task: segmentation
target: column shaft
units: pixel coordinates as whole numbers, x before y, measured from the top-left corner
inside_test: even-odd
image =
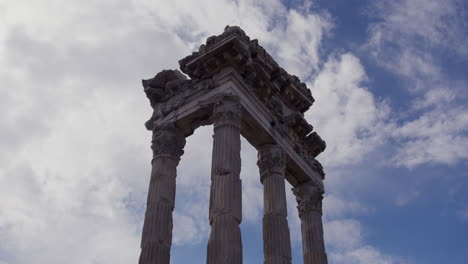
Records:
[[[290,234],[287,219],[287,207],[285,189],[285,157],[281,147],[274,145],[265,145],[260,148],[258,164],[264,191],[264,205],[263,230],[264,264],[291,264],[291,253]]]
[[[154,127],[152,145],[153,152],[152,169],[150,183],[147,200],[147,205],[143,229],[141,245],[142,250],[140,255],[139,264],[170,264],[170,250],[172,242],[172,236],[173,222],[172,213],[174,209],[176,186],[176,169],[183,151],[185,143],[185,139],[176,126],[172,123],[167,123]]]
[[[325,252],[321,214],[317,212],[311,211],[304,214],[301,218],[301,226],[303,245],[304,264],[318,264],[327,263],[327,257]]]
[[[304,264],[327,264],[327,257],[325,249],[323,229],[322,218],[322,206],[323,192],[311,183],[307,182],[293,188],[293,192],[295,193],[298,203],[299,216],[301,221],[302,240]]]
[[[215,104],[213,116],[214,124],[213,148],[211,182],[209,219],[211,227],[211,231],[207,251],[207,264],[242,264],[242,247],[241,234],[239,226],[242,219],[242,202],[240,172],[241,167],[240,148],[240,126],[241,118],[240,105],[237,97],[228,96],[223,98]]]

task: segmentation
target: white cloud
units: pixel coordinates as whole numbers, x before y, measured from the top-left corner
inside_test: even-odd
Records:
[[[349,53],[331,56],[321,69],[320,49],[323,37],[334,27],[325,14],[306,14],[287,9],[278,1],[99,1],[65,3],[53,0],[37,2],[18,1],[0,1],[0,67],[8,70],[0,74],[1,87],[0,94],[0,208],[0,232],[2,243],[0,249],[13,258],[4,260],[10,263],[131,263],[138,258],[142,219],[150,170],[150,133],[144,130],[143,122],[150,116],[150,108],[139,84],[139,79],[150,77],[163,68],[176,68],[178,60],[187,55],[209,35],[220,33],[226,24],[238,24],[270,51],[284,68],[304,79],[317,75],[311,86],[317,101],[307,117],[330,144],[323,158],[329,167],[354,164],[381,143],[382,120],[387,116],[387,105],[376,100],[366,87],[366,73],[358,58]],[[178,199],[176,203],[174,241],[175,246],[197,243],[208,237],[208,205],[211,146],[211,127],[199,129],[188,141],[178,175]],[[358,202],[344,202],[343,198],[331,194],[324,200],[331,205],[325,212],[330,217],[330,243],[359,255],[378,252],[362,243],[362,226],[354,219],[339,220],[346,214],[366,211]],[[243,142],[243,194],[245,223],[255,223],[261,218],[262,192],[255,161],[256,153]],[[288,189],[289,217],[293,241],[300,241],[300,228],[294,197]],[[341,233],[351,235],[351,241],[342,241]]]
[[[379,250],[374,247],[368,245],[356,249],[351,251],[348,251],[344,253],[336,253],[334,252],[329,255],[330,259],[333,263],[342,264],[340,263],[347,264],[365,264],[369,263],[382,264],[398,264],[409,263],[406,261],[401,259],[386,255],[382,254]]]
[[[362,226],[358,221],[351,219],[340,219],[331,221],[325,222],[324,226],[325,238],[328,246],[329,246],[328,256],[330,263],[342,264],[366,264],[370,263],[387,264],[392,264],[409,263],[408,261],[399,257],[391,256],[381,252],[379,249],[364,243],[365,234]]]
[[[467,42],[466,36],[463,32],[463,5],[462,1],[456,0],[439,1],[433,0],[397,0],[395,1],[383,0],[373,2],[369,14],[371,17],[376,18],[376,22],[370,28],[370,45],[374,46],[374,52],[387,51],[393,47],[386,46],[387,42],[396,43],[399,45],[409,44],[414,45],[413,41],[418,41],[420,49],[424,50],[430,47],[441,47],[460,54],[466,54],[468,51],[467,47],[462,44]],[[388,57],[393,56],[388,53]]]
[[[328,33],[332,26],[327,16],[321,16],[314,14],[302,15],[292,9],[287,15],[286,26],[278,26],[272,29],[271,34],[259,39],[265,42],[266,46],[271,49],[279,63],[288,71],[298,76],[304,80],[313,75],[317,71],[320,60],[319,54],[321,45],[322,38]]]
[[[398,142],[396,152],[389,165],[405,166],[411,168],[425,163],[446,164],[453,164],[468,158],[466,124],[466,105],[462,102],[467,99],[465,91],[467,86],[466,80],[454,80],[452,76],[440,66],[444,55],[451,56],[464,56],[468,54],[467,43],[468,39],[464,32],[463,15],[460,11],[463,3],[457,0],[443,1],[411,1],[407,0],[391,1],[384,0],[375,2],[370,10],[371,16],[378,19],[369,27],[369,37],[366,47],[377,63],[405,80],[405,85],[413,99],[409,110],[401,114],[398,124],[393,127],[392,137]]]
[[[323,208],[324,212],[324,219],[335,219],[349,215],[355,214],[354,215],[367,213],[371,210],[359,202],[354,200],[348,199],[343,198],[336,194],[332,193],[328,194],[324,197],[323,205],[324,204]]]
[[[403,139],[403,145],[398,151],[393,161],[397,164],[412,167],[429,162],[443,164],[453,164],[462,159],[468,159],[468,140],[467,136],[468,128],[468,115],[464,107],[445,107],[442,109],[437,109],[427,112],[417,119],[406,123],[394,132],[395,137]]]
[[[150,77],[163,68],[176,68],[178,60],[187,55],[209,35],[221,33],[226,24],[239,24],[251,35],[260,38],[286,61],[290,60],[289,67],[299,69],[310,67],[318,62],[317,47],[328,25],[326,19],[315,15],[303,15],[288,10],[278,1],[197,1],[137,1],[133,2],[97,1],[67,3],[52,0],[39,3],[24,1],[1,1],[0,52],[0,67],[9,70],[1,73],[1,142],[0,198],[2,210],[0,214],[0,232],[3,241],[1,251],[6,251],[14,263],[29,263],[33,260],[42,263],[130,263],[138,257],[142,215],[149,176],[150,152],[149,148],[150,134],[144,130],[143,122],[150,116],[150,108],[139,84],[139,79]],[[179,184],[174,239],[176,245],[199,242],[207,236],[209,230],[207,216],[211,144],[211,129],[200,130],[202,141],[190,137],[186,155],[182,161],[178,179]],[[243,171],[245,222],[259,221],[262,202],[257,165],[246,162]],[[299,54],[296,48],[303,49],[312,60],[289,58]],[[246,148],[243,154],[249,160],[255,161],[256,153]],[[274,16],[284,17],[284,21],[275,25]],[[291,36],[283,46],[277,44],[287,35]]]
[[[345,219],[341,220],[336,220],[330,221],[325,223],[324,227],[324,231],[326,235],[326,242],[334,248],[345,249],[350,249],[360,245],[363,239],[362,234],[363,230],[361,225],[358,221],[351,219]]]
[[[349,52],[338,56],[331,56],[310,86],[316,101],[310,110],[306,113],[306,117],[327,143],[327,150],[319,158],[328,167],[356,163],[362,160],[365,155],[383,143],[387,130],[385,123],[389,110],[385,103],[376,100],[371,92],[367,89],[366,84],[367,77],[365,71],[358,58]]]
[[[98,178],[97,182],[75,176],[71,178],[66,175],[42,174],[36,174],[28,165],[20,164],[1,174],[0,181],[2,197],[0,204],[2,208],[0,215],[0,230],[2,234],[2,249],[15,252],[13,262],[18,263],[28,263],[33,259],[41,263],[52,262],[66,262],[73,258],[78,263],[85,263],[109,261],[116,263],[127,263],[136,257],[137,252],[133,250],[114,252],[117,248],[124,248],[135,249],[139,242],[139,238],[128,212],[120,201],[124,198],[128,190],[119,179],[105,173],[89,175]]]
[[[173,244],[176,245],[190,244],[193,243],[195,244],[199,242],[202,237],[198,232],[197,224],[195,219],[184,214],[180,215],[177,211],[173,214],[174,220],[174,226],[176,227],[173,231]]]

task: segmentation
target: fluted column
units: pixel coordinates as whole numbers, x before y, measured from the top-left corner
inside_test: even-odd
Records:
[[[147,201],[147,205],[143,229],[141,245],[142,250],[140,255],[139,264],[170,264],[170,250],[172,242],[172,236],[173,222],[172,213],[174,209],[176,186],[176,169],[183,151],[185,143],[185,137],[180,131],[174,123],[165,123],[155,127],[153,131],[152,146],[153,152],[152,169]]]
[[[263,185],[264,195],[263,237],[264,257],[264,264],[291,264],[291,253],[290,234],[287,219],[287,207],[285,189],[285,170],[286,166],[285,159],[285,155],[281,147],[274,145],[265,145],[259,148],[258,159],[258,164],[260,171],[260,179]]]
[[[242,247],[241,234],[239,226],[242,219],[241,181],[239,176],[241,167],[240,148],[240,131],[241,113],[239,99],[234,96],[225,96],[220,101],[215,104],[213,115],[214,126],[211,181],[210,200],[209,219],[211,227],[211,231],[207,251],[207,264],[238,264],[242,263]]]
[[[293,188],[293,191],[297,198],[299,215],[301,222],[301,226],[303,249],[304,264],[327,264],[327,256],[325,250],[322,219],[322,207],[323,191],[310,182],[306,182]]]

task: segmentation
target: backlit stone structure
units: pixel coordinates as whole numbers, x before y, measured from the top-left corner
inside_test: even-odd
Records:
[[[314,101],[310,91],[296,76],[288,74],[259,44],[257,40],[252,40],[237,26],[227,26],[221,35],[209,37],[199,50],[179,61],[183,74],[177,70],[164,70],[151,79],[143,81],[144,90],[154,111],[144,126],[153,132],[152,143],[153,155],[151,176],[141,244],[140,264],[169,264],[172,240],[173,216],[176,188],[177,165],[184,152],[185,140],[198,127],[212,124],[214,128],[212,158],[211,183],[208,220],[212,228],[207,247],[207,264],[242,264],[242,243],[240,227],[242,214],[240,139],[241,135],[258,150],[259,178],[263,186],[264,200],[263,233],[264,264],[288,264],[292,263],[285,188],[285,179],[293,186],[293,192],[296,196],[301,224],[304,264],[320,264],[327,263],[323,236],[322,217],[322,206],[324,173],[321,164],[315,159],[327,146],[304,118],[304,112],[310,108]]]

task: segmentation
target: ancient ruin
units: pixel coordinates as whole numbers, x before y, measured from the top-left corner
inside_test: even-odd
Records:
[[[144,90],[154,111],[152,116],[145,124],[147,129],[153,131],[152,144],[153,155],[151,176],[141,244],[140,264],[169,264],[173,224],[172,213],[174,209],[177,165],[184,152],[185,138],[191,135],[200,126],[214,124],[209,217],[211,232],[207,247],[207,264],[242,264],[242,240],[239,226],[242,220],[240,139],[241,135],[258,150],[259,179],[263,185],[264,195],[263,237],[264,264],[291,264],[290,232],[288,227],[285,187],[285,179],[294,187],[293,191],[296,196],[301,224],[304,264],[320,264],[327,263],[323,237],[322,216],[322,206],[324,173],[321,164],[314,158],[326,149],[325,143],[304,118],[304,113],[312,106],[314,99],[309,89],[296,76],[288,74],[259,44],[257,40],[252,40],[237,26],[227,26],[221,35],[209,37],[199,50],[179,61],[181,69],[190,79],[176,70],[164,70],[151,79],[143,81]]]

